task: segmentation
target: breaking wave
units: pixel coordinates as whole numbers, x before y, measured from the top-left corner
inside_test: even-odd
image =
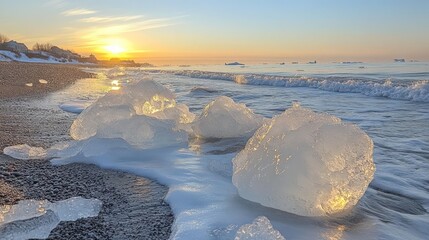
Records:
[[[262,85],[278,87],[305,87],[319,89],[325,91],[347,93],[359,93],[367,96],[376,97],[384,97],[397,100],[403,100],[421,102],[429,102],[429,80],[422,80],[418,81],[412,80],[384,80],[368,78],[356,78],[331,76],[329,77],[315,77],[293,76],[280,76],[256,74],[241,74],[203,71],[190,70],[172,71],[164,71],[156,70],[157,72],[166,73],[194,78],[199,78],[217,80],[233,81],[239,84],[258,85]]]

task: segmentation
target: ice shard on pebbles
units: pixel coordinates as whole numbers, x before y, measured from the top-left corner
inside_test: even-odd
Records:
[[[375,169],[372,157],[373,151],[373,143],[369,136],[355,125],[341,122],[339,118],[323,113],[316,113],[308,109],[303,108],[296,104],[291,108],[262,126],[247,143],[245,148],[233,159],[233,183],[237,188],[240,196],[251,201],[257,202],[263,205],[299,215],[308,216],[321,216],[339,213],[351,208],[355,205],[362,196],[373,177]]]
[[[230,98],[225,96],[221,96],[208,104],[198,118],[193,124],[192,128],[196,136],[203,138],[232,138],[237,137],[250,136],[256,129],[262,125],[263,117],[254,113],[243,104],[236,103]]]
[[[45,149],[41,147],[33,147],[26,144],[20,144],[22,145],[17,145],[13,146],[5,147],[3,151],[4,154],[12,157],[16,159],[26,160],[33,159],[41,159],[45,158],[47,153]]]
[[[102,206],[102,202],[97,199],[85,199],[81,197],[73,197],[68,199],[52,203],[46,200],[24,200],[20,201],[15,205],[6,205],[0,206],[0,238],[13,240],[18,239],[43,239],[48,238],[50,232],[62,221],[75,221],[82,218],[93,217],[98,215]]]

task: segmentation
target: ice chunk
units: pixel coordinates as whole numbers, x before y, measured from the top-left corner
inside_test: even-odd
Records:
[[[32,87],[33,85],[33,83],[26,83],[25,85],[29,87]]]
[[[233,182],[242,197],[266,206],[305,216],[321,216],[339,213],[353,207],[363,195],[374,174],[375,168],[372,157],[373,151],[373,143],[367,134],[354,125],[340,122],[341,120],[328,114],[316,113],[308,109],[295,105],[258,129],[254,135],[247,143],[245,149],[238,154],[233,161]]]
[[[48,208],[56,213],[61,221],[75,221],[81,218],[93,217],[97,216],[102,206],[102,202],[97,199],[85,199],[81,197],[73,197],[68,199],[49,204]]]
[[[146,148],[151,147],[155,147],[167,146],[182,142],[187,142],[188,136],[186,132],[176,129],[174,120],[162,120],[147,116],[134,116],[134,117],[117,121],[105,127],[100,129],[96,136],[102,138],[119,138],[123,139],[133,146]]]
[[[126,119],[131,117],[136,114],[133,108],[129,103],[130,101],[129,97],[124,94],[122,90],[117,91],[111,91],[84,110],[74,121],[70,129],[70,134],[73,139],[77,140],[81,140],[86,139],[96,134],[98,129],[106,126],[113,122],[123,119]]]
[[[60,222],[58,217],[52,210],[48,210],[43,215],[34,217],[28,219],[20,220],[13,222],[7,223],[3,225],[0,224],[0,233],[1,239],[6,240],[11,240],[34,239],[47,239],[50,233]]]
[[[251,224],[247,224],[240,227],[236,234],[235,239],[236,240],[284,240],[286,239],[282,236],[280,232],[275,229],[274,229],[269,220],[269,219],[264,216],[258,216]]]
[[[79,101],[75,101],[71,102],[67,102],[60,105],[59,108],[66,112],[74,113],[78,114],[82,112],[85,108],[87,108],[89,104],[85,103],[87,102]]]
[[[26,160],[33,159],[42,159],[46,157],[46,151],[44,148],[40,147],[32,147],[26,144],[22,144],[22,145],[9,146],[9,147],[4,148],[3,152],[4,154],[16,159]]]
[[[263,121],[263,117],[254,113],[243,104],[236,103],[230,98],[225,96],[221,96],[210,103],[206,106],[201,114],[193,124],[192,128],[196,136],[203,138],[228,138],[241,137],[250,135],[259,127],[260,127]]]
[[[170,90],[158,83],[151,80],[141,80],[143,81],[128,85],[117,91],[111,91],[83,111],[73,123],[70,130],[71,136],[76,140],[82,140],[94,136],[101,129],[107,129],[111,125],[124,120],[129,120],[134,116],[143,115],[165,120],[173,120],[179,129],[185,129],[187,124],[194,120],[195,115],[191,113],[186,105],[176,103],[175,96]]]
[[[43,79],[39,79],[39,83],[42,84],[47,84],[48,82],[48,81]]]
[[[86,199],[79,197],[73,197],[66,200],[51,203],[46,200],[26,200],[20,201],[15,205],[5,205],[0,207],[0,236],[4,239],[20,239],[47,238],[52,230],[58,225],[60,221],[74,221],[78,219],[97,216],[101,209],[102,203],[99,199]]]

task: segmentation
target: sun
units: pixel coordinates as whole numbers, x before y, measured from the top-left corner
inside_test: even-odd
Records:
[[[106,47],[105,45],[105,50],[114,55],[117,55],[122,53],[125,52],[125,48],[120,45],[107,45]]]

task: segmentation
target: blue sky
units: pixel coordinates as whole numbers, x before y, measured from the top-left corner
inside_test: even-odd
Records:
[[[106,46],[119,46],[125,51],[121,56],[139,59],[147,59],[155,61],[222,61],[233,58],[260,61],[296,60],[349,61],[388,61],[394,58],[429,60],[429,0],[410,0],[406,1],[392,0],[349,0],[259,1],[207,1],[185,0],[181,1],[153,0],[75,0],[71,1],[59,0],[0,0],[0,32],[14,39],[27,43],[30,47],[36,42],[47,42],[68,48],[83,54],[95,53],[99,56],[107,58],[111,56],[106,50]]]

